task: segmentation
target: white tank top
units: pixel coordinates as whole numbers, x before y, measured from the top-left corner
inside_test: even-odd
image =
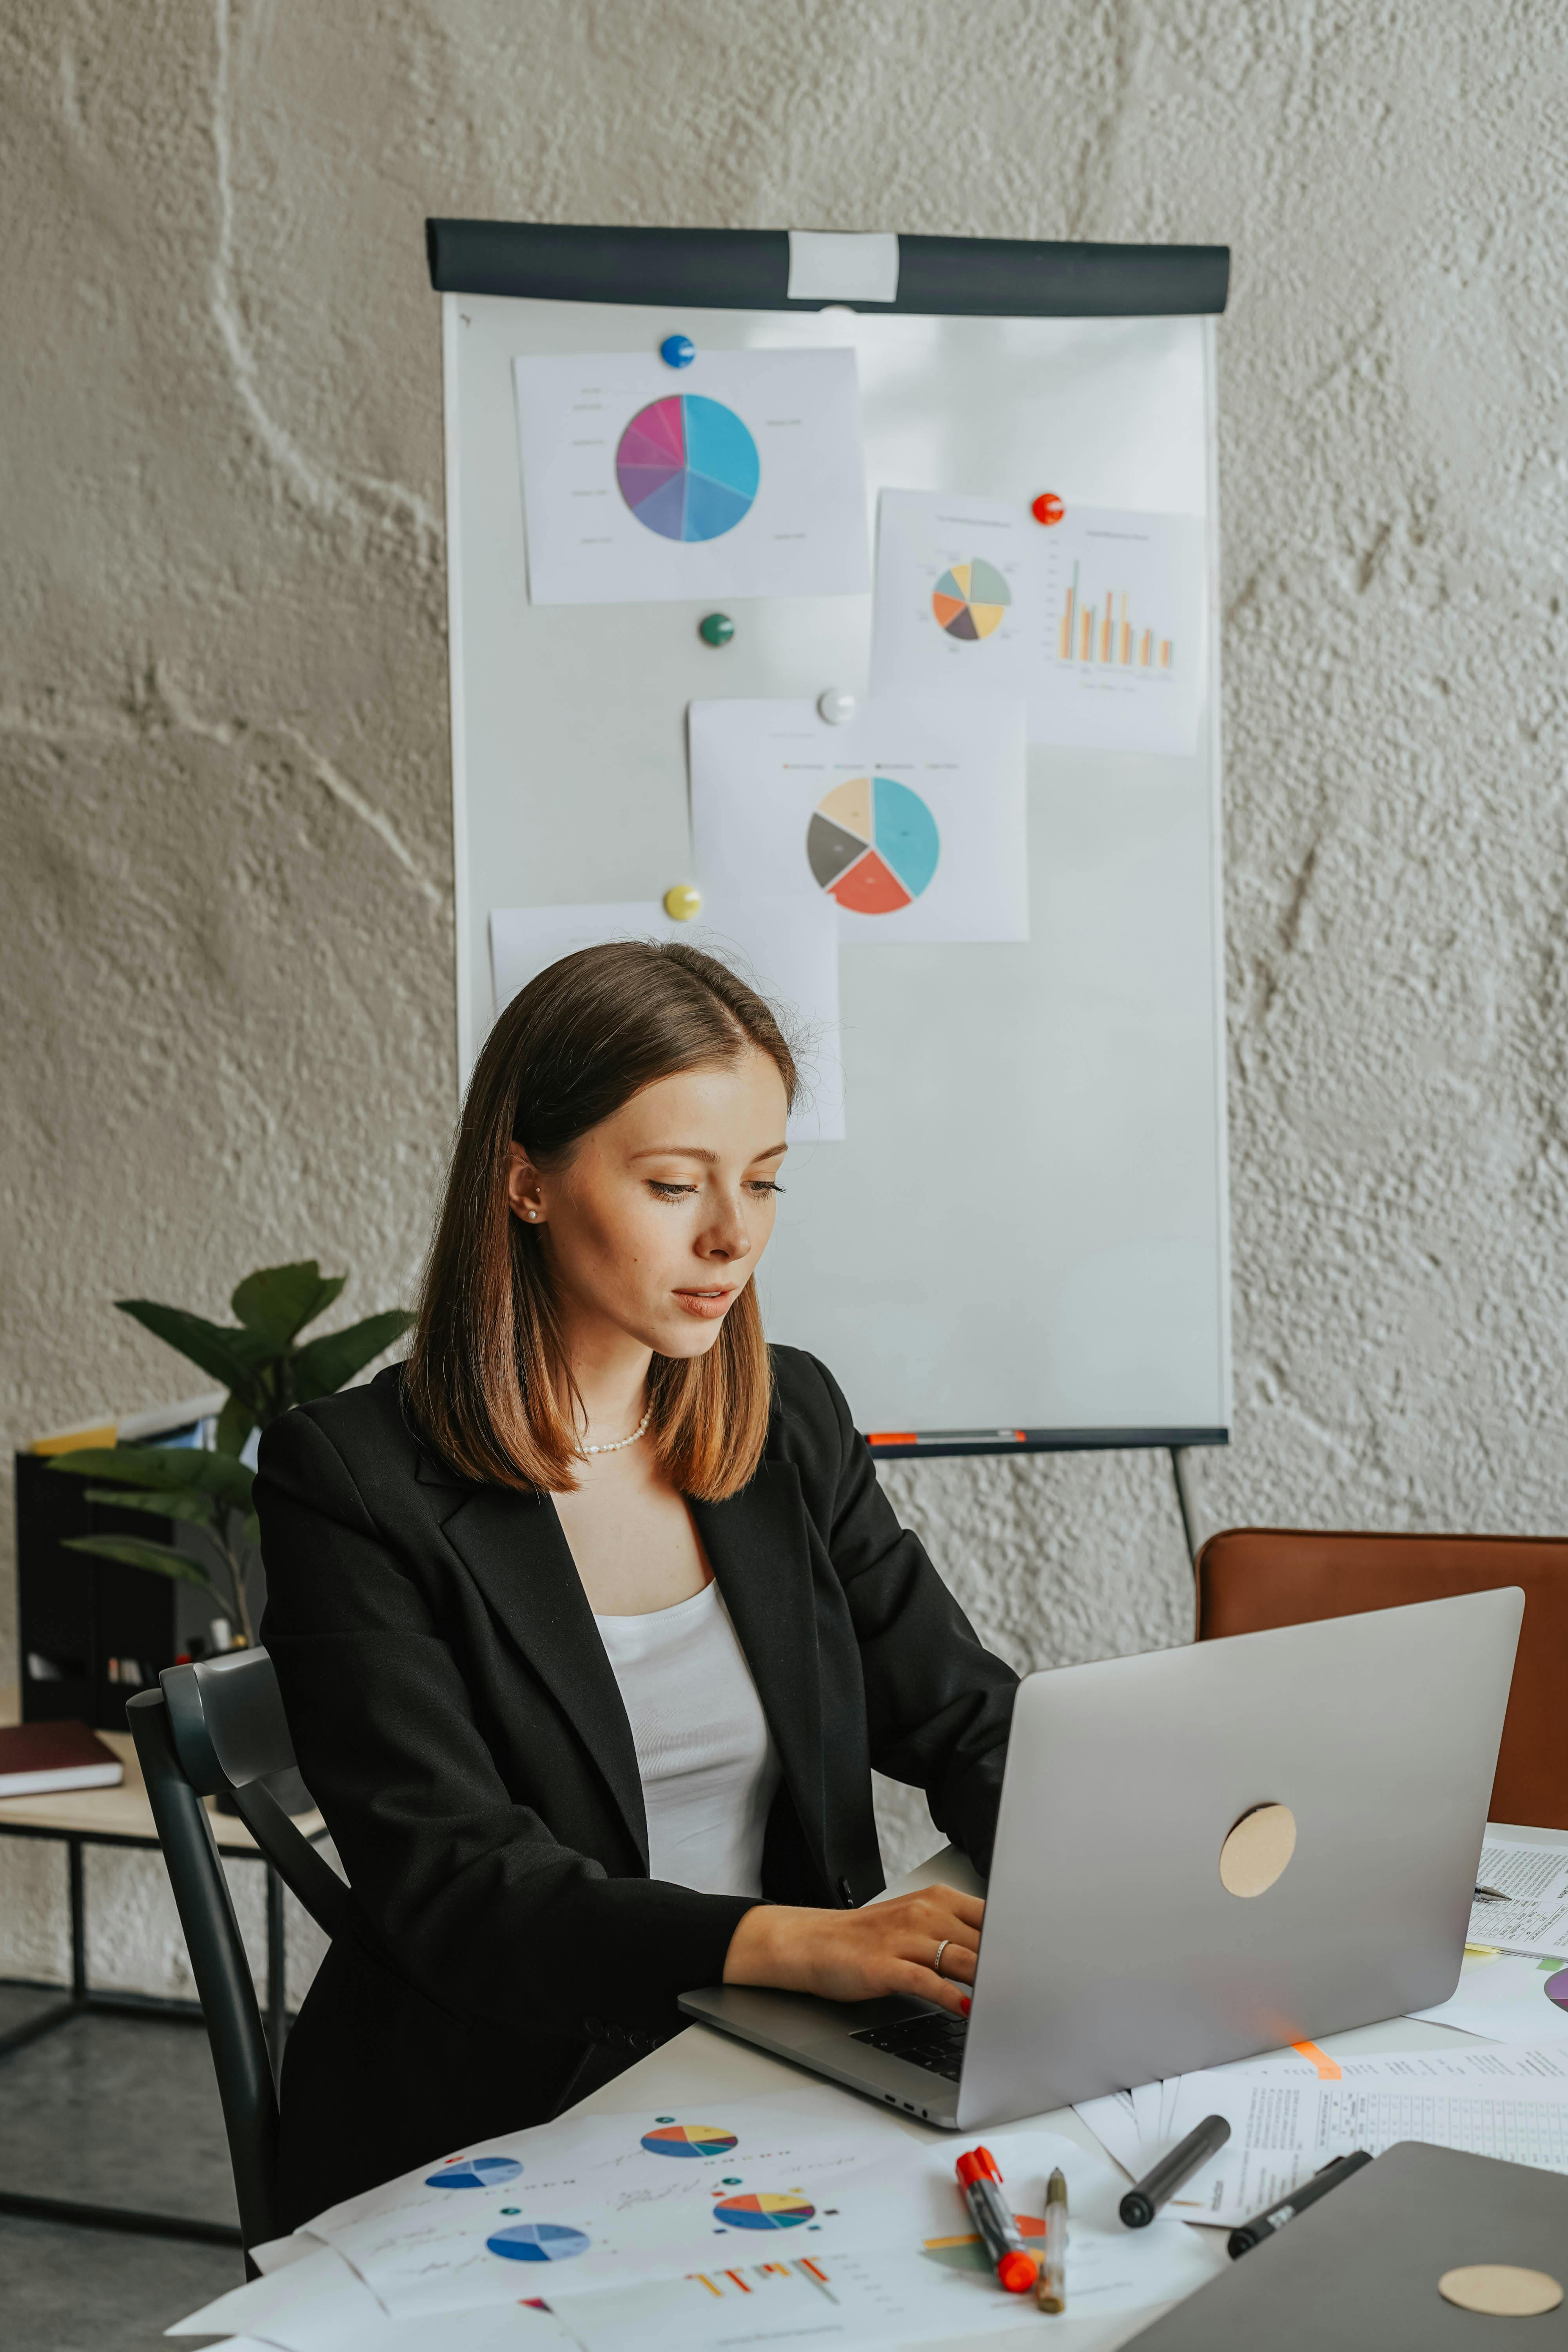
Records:
[[[703,1892],[760,1895],[764,1831],[781,1769],[750,1669],[715,1582],[669,1609],[632,1616],[597,1616],[595,1621],[618,1685],[634,1737],[647,1812],[650,1875]]]

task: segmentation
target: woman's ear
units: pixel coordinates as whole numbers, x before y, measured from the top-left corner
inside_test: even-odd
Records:
[[[514,1141],[509,1144],[508,1198],[511,1212],[525,1222],[535,1224],[545,1223],[541,1178],[523,1147]]]

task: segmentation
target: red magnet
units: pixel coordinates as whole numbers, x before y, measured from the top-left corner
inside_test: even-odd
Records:
[[[1034,519],[1042,525],[1047,526],[1056,524],[1063,519],[1066,511],[1065,504],[1061,498],[1051,492],[1043,492],[1033,500],[1031,509]]]

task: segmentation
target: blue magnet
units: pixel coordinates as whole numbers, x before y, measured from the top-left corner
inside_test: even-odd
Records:
[[[684,368],[692,362],[696,355],[696,347],[688,336],[677,333],[667,337],[659,345],[660,356],[671,368]]]

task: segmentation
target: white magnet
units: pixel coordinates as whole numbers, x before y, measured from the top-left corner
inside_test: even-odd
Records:
[[[848,723],[855,716],[857,707],[856,697],[845,689],[828,689],[819,696],[816,706],[821,718],[829,724],[837,726]]]

